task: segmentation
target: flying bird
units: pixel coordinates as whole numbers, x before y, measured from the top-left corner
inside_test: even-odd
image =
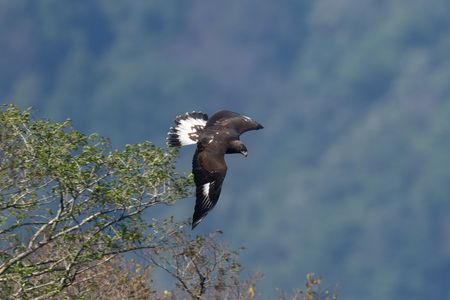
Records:
[[[196,112],[187,113],[176,117],[175,122],[175,126],[170,128],[167,139],[168,146],[177,147],[194,144],[198,144],[193,159],[192,170],[196,187],[196,202],[192,222],[192,229],[194,229],[216,204],[220,195],[222,186],[227,170],[227,166],[224,158],[225,154],[238,153],[247,156],[247,148],[240,140],[240,135],[246,131],[262,129],[263,126],[249,117],[230,111],[223,110],[216,113],[209,119],[207,114]]]

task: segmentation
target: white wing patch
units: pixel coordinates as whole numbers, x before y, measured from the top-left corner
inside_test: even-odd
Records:
[[[202,192],[203,196],[202,203],[203,207],[207,209],[211,208],[213,205],[213,204],[210,200],[209,193],[211,185],[213,185],[213,182],[211,182],[204,184],[202,187]]]
[[[212,183],[207,183],[205,184],[204,184],[202,188],[202,192],[204,196],[204,197],[208,197],[209,199],[209,192],[210,184]]]
[[[179,123],[174,129],[178,135],[178,139],[181,145],[181,146],[193,144],[197,143],[199,137],[198,130],[204,128],[206,124],[206,120],[189,117],[185,119],[179,120]]]

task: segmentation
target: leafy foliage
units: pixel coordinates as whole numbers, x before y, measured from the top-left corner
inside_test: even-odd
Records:
[[[251,299],[255,297],[257,276],[244,281],[240,278],[241,265],[238,261],[239,251],[229,250],[217,237],[221,232],[217,231],[207,237],[190,235],[187,223],[175,224],[172,219],[162,220],[145,218],[143,212],[156,205],[169,205],[188,194],[192,181],[190,177],[181,176],[175,172],[174,161],[177,151],[167,152],[147,142],[128,146],[122,151],[111,151],[106,140],[95,135],[86,136],[71,127],[70,122],[54,123],[44,120],[32,121],[29,111],[20,111],[16,106],[4,106],[0,113],[0,298],[5,299],[146,299],[150,298],[193,299]],[[174,280],[175,288],[158,292],[152,281],[154,269],[164,270]],[[306,299],[318,299],[313,287],[319,281],[308,277]],[[124,254],[132,251],[139,253],[136,257],[141,263],[126,258]]]
[[[143,220],[140,214],[154,205],[171,204],[177,199],[187,195],[191,180],[175,173],[173,162],[176,152],[166,152],[148,143],[126,146],[123,151],[107,151],[107,143],[96,135],[86,136],[71,128],[69,122],[53,123],[46,121],[31,121],[29,112],[21,112],[11,105],[1,112],[0,119],[0,151],[1,228],[2,246],[0,270],[2,289],[20,297],[48,296],[62,290],[71,284],[79,273],[91,268],[91,264],[119,253],[154,247],[173,230],[167,226],[161,228],[159,223],[153,220]],[[58,254],[45,257],[41,252]],[[40,279],[45,273],[46,283],[41,283]]]

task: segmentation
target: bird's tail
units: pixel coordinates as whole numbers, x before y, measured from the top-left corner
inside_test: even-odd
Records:
[[[170,128],[168,135],[167,140],[168,145],[172,147],[176,147],[188,145],[197,143],[201,132],[207,123],[208,117],[206,114],[199,112],[191,112],[183,115],[177,116],[175,120],[175,126]]]

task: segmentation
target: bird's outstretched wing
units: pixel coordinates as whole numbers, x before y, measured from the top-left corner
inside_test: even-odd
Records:
[[[206,151],[198,147],[193,158],[193,169],[194,179],[196,186],[196,203],[192,223],[192,229],[194,229],[216,204],[220,195],[223,181],[227,171],[227,167],[224,158],[224,153],[212,152]]]
[[[241,134],[248,131],[262,129],[263,127],[262,125],[250,118],[250,117],[233,112],[224,110],[223,110],[214,114],[207,122],[206,126],[221,126],[233,129],[240,135]]]

